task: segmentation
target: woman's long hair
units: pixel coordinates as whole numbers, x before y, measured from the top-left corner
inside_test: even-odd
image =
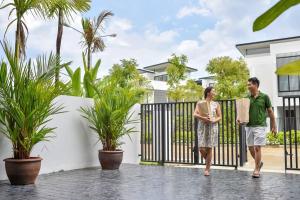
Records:
[[[204,91],[204,98],[206,99],[209,93],[212,91],[213,87],[211,86],[207,87]]]

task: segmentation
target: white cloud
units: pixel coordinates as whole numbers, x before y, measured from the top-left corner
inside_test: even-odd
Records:
[[[189,16],[195,15],[208,16],[210,15],[210,11],[207,9],[199,7],[189,6],[185,6],[181,8],[177,14],[177,18],[183,18]]]

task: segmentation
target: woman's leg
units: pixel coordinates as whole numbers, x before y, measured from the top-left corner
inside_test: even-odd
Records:
[[[201,156],[202,156],[205,160],[207,156],[207,152],[205,147],[201,147],[199,148]]]
[[[206,148],[206,153],[207,151],[206,158],[206,162],[205,175],[208,176],[209,174],[211,164],[212,156],[212,148]]]

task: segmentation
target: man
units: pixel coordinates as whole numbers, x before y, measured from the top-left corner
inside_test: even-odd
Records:
[[[271,124],[271,130],[273,134],[277,133],[275,118],[272,108],[271,102],[269,97],[265,94],[259,90],[260,81],[255,77],[248,79],[248,89],[250,93],[249,97],[250,101],[249,122],[246,127],[246,137],[247,145],[252,156],[255,161],[255,168],[253,174],[253,178],[260,178],[260,171],[264,163],[261,161],[261,147],[266,144],[267,122],[266,124],[267,113],[270,118]]]

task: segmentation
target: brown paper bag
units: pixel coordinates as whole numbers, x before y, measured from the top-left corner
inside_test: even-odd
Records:
[[[242,124],[247,124],[249,121],[249,114],[250,104],[250,100],[247,98],[241,98],[236,101],[237,115],[237,120]]]
[[[210,111],[209,107],[210,108],[207,101],[201,101],[199,102],[198,103],[198,108],[200,116],[207,117],[209,114],[210,116]]]

